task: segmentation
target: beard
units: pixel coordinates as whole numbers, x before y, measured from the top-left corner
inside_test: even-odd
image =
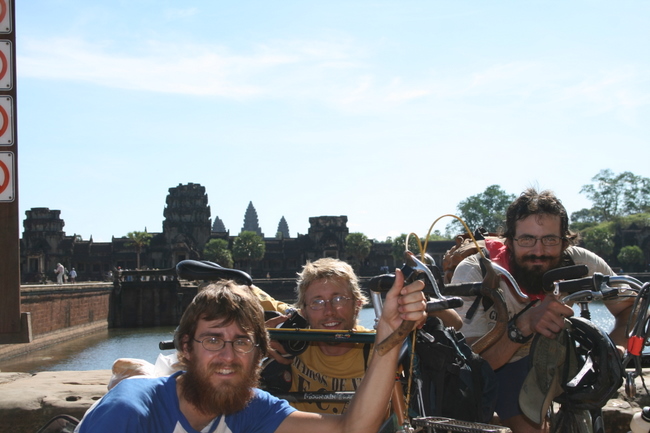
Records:
[[[216,386],[210,380],[215,371],[223,367],[224,363],[213,363],[202,369],[198,364],[193,356],[188,363],[187,370],[183,375],[183,379],[180,383],[181,395],[198,410],[204,414],[216,416],[223,415],[229,415],[242,410],[246,407],[253,396],[253,388],[258,385],[259,373],[255,362],[251,366],[250,371],[245,371],[241,364],[227,365],[234,370],[236,374],[240,376],[240,380],[226,381]]]
[[[518,259],[513,253],[510,262],[511,272],[514,278],[522,289],[529,294],[539,294],[543,292],[543,275],[548,271],[557,268],[561,266],[561,256],[537,255],[525,255]],[[544,260],[545,264],[532,264],[530,263],[537,260]]]

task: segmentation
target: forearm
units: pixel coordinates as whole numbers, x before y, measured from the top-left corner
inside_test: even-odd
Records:
[[[494,344],[479,354],[484,359],[488,362],[493,370],[495,370],[506,364],[514,355],[522,345],[511,341],[510,341],[505,332]],[[474,339],[473,343],[477,339]]]
[[[394,386],[398,357],[401,346],[398,344],[382,356],[376,351],[374,352],[368,369],[360,386],[356,391],[355,396],[347,410],[340,420],[342,424],[342,431],[349,432],[365,432],[374,433],[379,429],[380,425],[386,414],[386,405],[377,402],[388,402]],[[390,333],[378,332],[377,341],[383,341]]]
[[[430,316],[437,317],[442,321],[445,327],[453,327],[457,331],[461,330],[463,323],[462,319],[456,311],[452,309],[447,309],[449,310],[444,310],[433,313],[430,313]]]
[[[633,306],[629,305],[628,307],[622,310],[615,315],[615,323],[613,328],[609,335],[613,342],[618,346],[626,347],[628,338],[626,330],[628,319],[632,311]]]

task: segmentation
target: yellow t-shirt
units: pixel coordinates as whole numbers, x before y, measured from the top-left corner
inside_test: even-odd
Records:
[[[356,391],[362,381],[367,364],[364,360],[364,344],[359,343],[344,355],[333,356],[325,355],[317,345],[311,343],[305,352],[295,358],[292,367],[292,381],[291,392]],[[339,414],[344,413],[348,403],[317,402],[319,403],[292,403],[293,406],[302,411],[322,413]],[[372,352],[372,346],[368,352],[368,363]],[[362,327],[356,327],[360,331],[369,331]]]
[[[277,311],[283,314],[289,305],[283,302],[276,300],[269,295],[258,287],[254,285],[249,286],[255,295],[256,295],[265,311]]]

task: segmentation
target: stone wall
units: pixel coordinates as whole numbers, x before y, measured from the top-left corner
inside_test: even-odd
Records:
[[[95,283],[90,285],[81,284],[30,286],[23,287],[21,291],[21,312],[30,312],[33,339],[32,343],[0,345],[0,359],[4,359],[43,348],[50,345],[108,328],[110,311],[110,301],[113,285],[109,283]]]
[[[68,285],[64,288],[55,286],[21,289],[21,312],[30,312],[32,319],[32,331],[35,336],[57,331],[62,329],[88,325],[98,322],[106,323],[109,316],[109,301],[112,290],[112,284],[87,286],[79,285]]]
[[[118,328],[165,326],[178,324],[183,312],[197,293],[197,286],[192,284],[182,285],[175,281],[134,281],[132,282],[120,282],[119,290],[115,290],[112,300],[112,308],[113,312],[110,326]]]

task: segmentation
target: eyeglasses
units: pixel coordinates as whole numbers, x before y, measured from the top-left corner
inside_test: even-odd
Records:
[[[233,350],[239,353],[245,354],[250,352],[259,345],[254,343],[251,339],[247,338],[239,338],[232,341],[227,341],[217,337],[208,337],[200,341],[194,338],[192,339],[195,341],[201,343],[204,349],[211,351],[219,351],[224,348],[226,343],[231,343]]]
[[[331,307],[335,309],[339,309],[345,306],[351,298],[342,295],[338,295],[333,297],[333,298],[329,300],[321,299],[316,299],[312,300],[309,306],[312,310],[320,310],[324,309],[327,302],[331,303]]]
[[[564,238],[559,236],[553,235],[549,235],[538,238],[531,236],[522,236],[514,239],[520,247],[532,247],[536,244],[539,239],[544,246],[556,246],[560,244]]]

